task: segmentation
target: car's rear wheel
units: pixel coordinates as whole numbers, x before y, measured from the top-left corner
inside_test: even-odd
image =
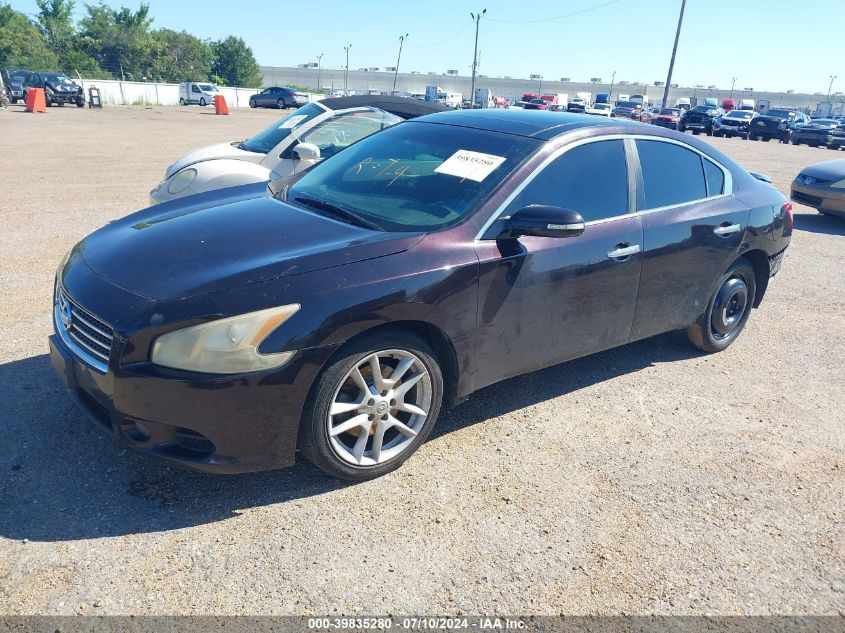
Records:
[[[277,108],[280,109],[285,109],[285,103],[283,99],[278,99],[277,102]]]
[[[185,106],[186,104],[184,98],[180,98],[179,101],[179,105],[181,106]]]
[[[717,289],[707,304],[707,309],[695,323],[687,328],[688,337],[692,344],[703,351],[712,353],[725,350],[736,339],[744,328],[749,316],[755,299],[756,285],[754,269],[746,259],[740,258],[721,276],[716,285]]]
[[[347,480],[362,481],[383,475],[399,467],[427,438],[439,414],[443,390],[443,378],[435,353],[425,341],[410,333],[396,330],[386,330],[362,337],[343,348],[317,379],[301,420],[299,448],[310,461],[330,475]]]

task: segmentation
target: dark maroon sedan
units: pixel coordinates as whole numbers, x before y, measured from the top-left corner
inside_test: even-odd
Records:
[[[403,123],[367,138],[292,179],[191,196],[136,213],[97,230],[72,249],[57,273],[51,357],[70,393],[92,419],[132,449],[193,469],[231,473],[292,465],[297,449],[329,474],[355,480],[370,478],[395,469],[425,441],[443,407],[497,381],[671,330],[686,329],[693,344],[708,353],[723,350],[738,337],[778,268],[792,232],[791,206],[772,185],[753,176],[706,143],[664,129],[619,120],[516,110],[485,110],[438,114]]]

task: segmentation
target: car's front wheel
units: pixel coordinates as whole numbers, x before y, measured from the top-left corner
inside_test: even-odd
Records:
[[[277,102],[277,108],[280,109],[285,109],[286,106],[284,100],[282,99],[278,99]]]
[[[736,339],[744,328],[749,316],[754,302],[756,290],[756,280],[753,267],[746,259],[740,258],[721,276],[717,283],[717,290],[707,304],[707,309],[697,322],[687,328],[688,337],[692,344],[703,351],[712,353],[725,350]]]
[[[200,97],[199,105],[203,107],[205,107],[207,106],[207,102],[205,98],[203,96],[201,99]]]
[[[443,378],[435,353],[425,341],[413,334],[396,330],[385,330],[363,337],[343,347],[317,379],[302,417],[299,438],[299,448],[310,461],[330,475],[347,480],[362,481],[383,475],[399,467],[427,438],[439,414],[443,390]]]
[[[250,99],[249,102],[249,107],[254,109],[255,108],[257,107],[257,104],[255,99]]]

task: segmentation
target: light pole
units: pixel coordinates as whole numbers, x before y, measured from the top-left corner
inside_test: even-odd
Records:
[[[664,105],[668,102],[670,85],[671,85],[672,77],[681,28],[685,9],[686,0],[682,0],[678,23],[671,58],[666,82],[664,90],[663,101]]]
[[[395,96],[396,88],[396,84],[399,66],[401,59],[402,50],[404,41],[404,39],[410,35],[407,33],[399,37],[400,44],[396,67],[394,74],[393,87],[391,94]]]
[[[830,98],[832,89],[832,85],[837,77],[838,76],[832,75],[830,77],[830,82],[826,102],[831,102]]]
[[[613,71],[612,75],[612,79],[610,83],[610,87],[608,97],[608,102],[610,103],[612,99],[612,93],[614,85],[615,79],[616,71]]]
[[[317,58],[318,59],[317,82],[317,92],[320,93],[321,91],[321,83],[320,79],[321,75],[321,61],[325,53],[320,53]]]
[[[351,44],[346,45],[348,46],[344,46],[344,50],[346,55],[346,64],[344,70],[344,95],[348,97],[348,81],[349,59],[349,49],[351,48]]]
[[[737,81],[737,77],[732,77],[732,85],[730,95],[730,99],[734,98],[733,97],[733,94],[736,81]]]
[[[543,79],[542,75],[538,75],[538,96],[542,96],[542,79]]]
[[[475,40],[474,53],[472,69],[471,93],[470,97],[471,101],[471,107],[475,108],[475,84],[476,80],[477,58],[478,45],[479,25],[481,17],[486,13],[486,7],[481,13],[475,14],[471,13],[471,18],[476,22]]]

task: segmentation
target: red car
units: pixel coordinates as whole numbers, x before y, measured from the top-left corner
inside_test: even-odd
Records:
[[[670,129],[677,130],[680,123],[682,112],[680,109],[674,108],[662,108],[658,114],[654,116],[651,122],[656,125]]]
[[[550,103],[540,98],[532,99],[532,100],[525,104],[524,109],[529,110],[547,110]]]

